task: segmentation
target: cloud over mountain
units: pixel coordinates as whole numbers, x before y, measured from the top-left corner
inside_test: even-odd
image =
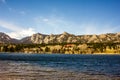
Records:
[[[0,27],[10,30],[11,31],[6,33],[9,34],[10,37],[13,38],[20,39],[24,37],[29,36],[35,33],[34,29],[32,28],[24,28],[20,26],[18,26],[12,23],[0,20]]]

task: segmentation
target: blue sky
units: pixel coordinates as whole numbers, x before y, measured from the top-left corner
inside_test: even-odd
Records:
[[[0,0],[0,32],[4,32],[6,33],[13,38],[15,38],[20,39],[24,37],[29,36],[35,33],[52,34],[59,34],[64,32],[65,31],[69,33],[78,35],[89,34],[98,34],[111,33],[115,33],[120,32],[120,0]]]

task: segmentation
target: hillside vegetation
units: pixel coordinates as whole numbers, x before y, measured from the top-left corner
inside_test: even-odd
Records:
[[[120,54],[120,43],[89,43],[85,44],[84,42],[84,44],[74,43],[63,43],[59,44],[1,44],[0,47],[0,52],[16,52],[31,53],[52,53],[57,54],[55,53],[68,54],[105,54],[103,53],[110,54]]]
[[[59,34],[53,35],[55,34],[47,35],[38,33],[34,34],[31,36],[26,37],[20,40],[14,39],[9,37],[9,36],[4,33],[0,33],[0,52],[15,52],[32,53],[53,53],[70,54],[105,54],[119,54],[120,52],[120,33],[111,33],[96,35],[76,35],[70,34],[66,32],[63,32],[65,33]]]

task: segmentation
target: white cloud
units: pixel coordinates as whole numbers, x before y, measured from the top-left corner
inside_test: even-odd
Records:
[[[1,20],[0,21],[0,27],[2,27],[8,29],[12,31],[18,31],[22,29],[21,27],[15,25],[15,24]]]
[[[35,33],[35,30],[32,28],[26,28],[26,29],[22,27],[16,25],[12,23],[9,23],[5,21],[0,20],[0,27],[6,28],[7,29],[12,31],[7,33],[10,37],[18,39],[20,39],[24,37],[29,36]]]
[[[25,29],[18,31],[20,32],[12,32],[8,33],[10,37],[14,38],[19,39],[23,38],[27,36],[30,36],[35,33],[34,29],[32,28],[27,28],[29,29]]]

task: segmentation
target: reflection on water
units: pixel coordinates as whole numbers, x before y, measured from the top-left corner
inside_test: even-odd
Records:
[[[61,80],[65,79],[70,80],[87,80],[91,79],[100,80],[119,80],[120,78],[120,55],[48,55],[32,54],[28,55],[24,54],[0,54],[0,80],[38,80],[56,80],[60,79]]]

